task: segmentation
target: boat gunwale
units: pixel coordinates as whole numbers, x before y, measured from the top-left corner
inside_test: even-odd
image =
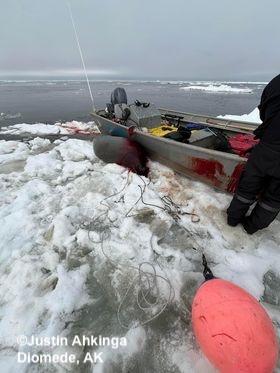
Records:
[[[253,129],[255,129],[261,123],[254,122],[240,121],[232,119],[222,118],[211,116],[206,115],[202,114],[192,113],[185,112],[173,110],[173,109],[160,108],[158,109],[160,112],[164,112],[166,113],[170,112],[176,114],[180,114],[188,116],[199,117],[203,117],[211,119],[218,121],[224,122],[228,124],[230,123],[244,125],[248,125]],[[209,123],[210,126],[213,123]],[[208,125],[207,121],[206,124]]]

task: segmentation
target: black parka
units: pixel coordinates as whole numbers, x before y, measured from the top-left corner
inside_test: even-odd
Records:
[[[254,131],[255,135],[260,138],[262,142],[276,146],[279,145],[280,148],[280,74],[272,79],[269,83],[265,88],[262,94],[261,99],[260,106],[259,104],[260,117],[263,123]]]

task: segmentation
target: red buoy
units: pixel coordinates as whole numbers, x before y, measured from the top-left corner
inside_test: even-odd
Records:
[[[222,373],[272,373],[276,367],[278,356],[278,342],[272,322],[265,310],[255,298],[241,288],[227,281],[220,279],[212,279],[204,283],[198,290],[193,301],[192,308],[192,320],[194,332],[201,349],[212,364]]]

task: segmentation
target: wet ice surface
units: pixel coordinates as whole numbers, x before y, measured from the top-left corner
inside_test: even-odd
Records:
[[[280,286],[280,221],[275,221],[270,228],[251,237],[247,236],[240,227],[230,228],[225,223],[225,210],[231,198],[200,183],[178,175],[157,163],[151,163],[150,180],[131,174],[121,167],[113,164],[106,165],[94,155],[91,143],[79,140],[56,141],[52,144],[47,140],[37,138],[29,142],[0,141],[0,166],[6,167],[0,170],[1,199],[0,218],[0,337],[0,372],[177,372],[210,372],[214,371],[196,346],[191,327],[189,312],[194,293],[202,282],[201,252],[204,252],[215,275],[240,285],[261,301],[272,318],[279,336],[280,328],[279,290]],[[80,367],[60,364],[52,366],[17,364],[16,352],[29,350],[17,345],[13,337],[31,334],[41,336],[60,335],[70,337],[77,335],[127,336],[128,346],[116,350],[104,347],[105,363]],[[151,302],[158,296],[156,304],[145,312],[139,309],[136,299],[138,289],[137,266],[146,261],[145,271],[152,271],[149,265],[153,264],[157,274],[158,294],[155,287],[149,296]],[[191,215],[181,214],[179,220],[163,209],[162,197],[167,195],[182,208],[182,212],[195,213],[201,218],[199,222],[192,222]],[[90,347],[53,347],[52,353],[73,352],[82,360]],[[167,300],[170,300],[163,312],[149,324],[140,325],[161,311]],[[169,297],[169,286],[163,278],[167,279],[172,287],[172,297]],[[143,201],[139,197],[145,185]],[[147,289],[145,278],[142,286]]]

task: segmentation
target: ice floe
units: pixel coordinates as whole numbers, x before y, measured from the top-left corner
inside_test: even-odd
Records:
[[[0,115],[0,121],[10,119],[14,119],[19,118],[21,117],[21,113],[16,113],[14,114],[1,112]]]
[[[36,123],[32,124],[22,123],[6,127],[1,127],[1,132],[7,134],[12,134],[17,135],[21,134],[42,135],[69,134],[76,133],[89,133],[93,132],[98,131],[97,126],[92,122],[85,123],[76,121],[67,122],[63,123],[58,122],[53,125],[42,123]]]
[[[208,93],[234,93],[238,94],[242,93],[245,94],[249,94],[253,92],[253,90],[249,88],[237,87],[233,87],[229,85],[223,84],[211,84],[207,85],[191,85],[183,87],[180,87],[181,90],[190,91],[196,91],[194,90],[204,91]]]
[[[257,108],[256,107],[253,111],[248,114],[238,115],[229,115],[219,116],[219,118],[222,118],[235,120],[249,122],[257,123],[261,123],[261,120],[259,114],[259,109]]]

